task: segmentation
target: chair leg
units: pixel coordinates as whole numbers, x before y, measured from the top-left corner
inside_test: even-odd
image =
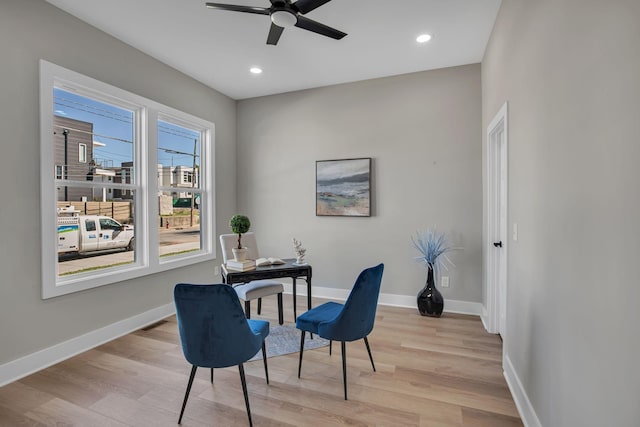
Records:
[[[329,353],[331,357],[332,354],[332,340],[330,340],[329,345]]]
[[[239,369],[240,375],[243,391],[249,422],[250,427],[252,427],[252,420],[248,395],[243,365],[242,363],[238,365]]]
[[[210,376],[211,378],[211,382],[213,385],[214,374],[214,370],[215,369],[211,368],[211,372]]]
[[[301,332],[300,355],[299,360],[298,378],[300,378],[301,374],[301,369],[303,354],[304,346],[305,332],[303,329]]]
[[[261,314],[262,298],[258,298],[257,314],[259,315]]]
[[[269,384],[269,380],[268,369],[267,361],[266,348],[265,342],[263,339],[262,346],[262,351],[264,366],[265,369],[266,383]]]
[[[181,422],[184,412],[190,391],[191,389],[195,374],[197,370],[197,366],[196,365],[192,365],[192,367],[189,380],[184,399],[181,411],[178,422],[178,424],[181,424]]]
[[[341,341],[342,359],[343,375],[344,393],[344,397],[346,401],[347,399],[347,384],[346,363],[346,343],[345,341]]]
[[[364,340],[369,356],[372,366],[374,372],[376,372],[376,370],[372,356],[372,355],[368,341],[367,337],[365,335]]]
[[[245,301],[245,315],[247,319],[250,319],[251,314],[250,307],[250,301]]]
[[[284,320],[283,316],[283,297],[282,293],[278,293],[277,296],[278,311],[279,321],[279,325],[283,325]]]

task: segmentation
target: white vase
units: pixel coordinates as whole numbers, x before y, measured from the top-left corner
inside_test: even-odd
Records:
[[[296,264],[303,264],[304,262],[304,256],[298,256],[296,259]]]
[[[234,257],[235,261],[242,262],[240,261],[245,261],[247,258],[247,253],[248,251],[246,247],[244,247],[241,249],[233,248],[232,250]]]

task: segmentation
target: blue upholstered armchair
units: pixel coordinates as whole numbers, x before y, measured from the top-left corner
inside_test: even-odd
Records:
[[[232,287],[224,284],[205,285],[177,284],[174,289],[174,297],[179,333],[185,358],[192,366],[191,372],[178,423],[181,422],[195,374],[198,367],[211,368],[211,380],[213,384],[213,368],[220,368],[238,365],[250,427],[252,422],[244,372],[243,363],[251,358],[262,348],[263,359],[267,384],[269,384],[265,340],[269,333],[269,322],[260,320],[249,320],[245,316],[236,293]]]
[[[346,342],[363,339],[365,343],[374,372],[375,368],[367,337],[373,329],[384,264],[379,265],[366,269],[360,273],[344,305],[334,302],[328,302],[314,308],[299,316],[296,322],[296,327],[301,330],[301,339],[298,378],[300,378],[305,336],[305,332],[314,333],[325,339],[341,342],[343,372],[344,394],[345,400],[347,400],[346,361]]]

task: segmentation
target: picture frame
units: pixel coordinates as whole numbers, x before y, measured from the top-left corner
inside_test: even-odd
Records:
[[[351,159],[322,160],[316,162],[316,216],[332,216],[371,217],[371,158],[355,158]]]

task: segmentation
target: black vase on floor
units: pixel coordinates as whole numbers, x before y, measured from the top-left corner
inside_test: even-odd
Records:
[[[423,289],[417,294],[417,304],[420,314],[424,316],[440,317],[443,311],[444,305],[444,301],[441,293],[437,289],[435,285],[433,265],[429,263],[428,268],[428,273],[426,283]]]

